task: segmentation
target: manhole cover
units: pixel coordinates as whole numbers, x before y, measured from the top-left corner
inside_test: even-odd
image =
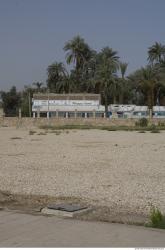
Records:
[[[88,207],[75,204],[73,205],[65,204],[61,204],[57,205],[48,205],[47,208],[50,209],[63,211],[70,212],[74,212],[79,211],[84,209],[88,209],[86,208]]]

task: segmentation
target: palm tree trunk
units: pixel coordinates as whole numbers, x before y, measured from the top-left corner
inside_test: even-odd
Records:
[[[108,117],[108,105],[107,94],[105,92],[104,96],[105,102],[105,116]]]
[[[119,103],[122,104],[123,104],[123,98],[124,100],[123,95],[123,94],[122,92],[119,96]]]
[[[123,76],[122,75],[122,79],[120,91],[121,93],[119,95],[119,103],[122,104],[123,104],[124,99],[124,95],[125,81],[124,83],[125,80]]]
[[[154,90],[155,89],[151,88],[148,94],[148,106],[151,113],[150,114],[150,118],[152,118],[153,111],[154,101]]]
[[[116,104],[116,95],[114,95],[113,98],[113,104]]]

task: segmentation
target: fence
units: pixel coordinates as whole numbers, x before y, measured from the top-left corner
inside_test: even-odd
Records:
[[[49,118],[51,119],[43,118],[29,118],[21,117],[23,118],[15,117],[1,117],[0,120],[0,126],[3,127],[7,126],[8,127],[26,127],[24,128],[37,127],[43,125],[59,126],[66,125],[82,125],[101,126],[134,126],[136,121],[138,121],[138,119],[128,118],[129,119],[111,118],[112,119],[104,118],[86,118],[88,119],[82,118],[68,118],[70,119],[64,118]],[[150,123],[157,124],[160,122],[160,119],[152,118],[154,119],[150,119]],[[162,124],[164,122],[165,124],[165,119],[161,119]]]

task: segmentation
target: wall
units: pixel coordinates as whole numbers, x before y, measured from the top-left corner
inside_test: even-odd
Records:
[[[20,119],[16,117],[3,117],[5,118],[0,117],[0,126],[5,126],[12,127],[12,126],[16,127],[20,127],[29,128],[38,126],[43,125],[54,125],[58,126],[63,125],[83,125],[112,126],[134,126],[137,119],[115,119],[97,118],[98,119],[91,118],[83,119],[85,118],[78,119],[72,118],[68,119],[64,118],[52,118],[48,120],[47,118],[20,118]],[[156,124],[159,122],[164,122],[165,124],[165,119],[153,119],[149,122],[152,123]]]
[[[0,117],[3,117],[3,110],[0,106]]]

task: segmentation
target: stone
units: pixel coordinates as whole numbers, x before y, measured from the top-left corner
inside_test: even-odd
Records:
[[[85,206],[83,206],[75,204],[71,205],[73,204],[57,204],[59,205],[55,204],[51,204],[53,205],[48,205],[47,208],[50,209],[58,210],[62,211],[71,212],[79,211],[83,209],[87,209],[87,207]]]
[[[58,205],[49,205],[41,210],[41,213],[47,215],[52,215],[60,217],[68,217],[73,218],[79,215],[81,215],[91,211],[91,208],[86,207],[84,206],[76,205],[60,204]]]

